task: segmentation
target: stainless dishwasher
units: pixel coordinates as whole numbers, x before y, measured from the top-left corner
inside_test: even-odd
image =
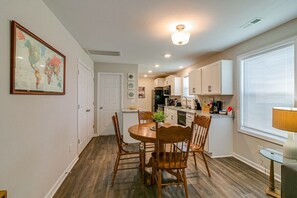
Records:
[[[177,112],[178,122],[179,125],[186,126],[186,112],[178,110]]]

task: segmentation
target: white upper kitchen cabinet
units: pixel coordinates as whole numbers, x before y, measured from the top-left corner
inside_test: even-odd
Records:
[[[231,60],[220,60],[220,61],[210,64],[206,66],[202,67],[202,95],[233,95],[233,65]]]
[[[190,72],[189,73],[189,95],[201,95],[202,93],[202,68],[201,68],[194,70]]]
[[[170,93],[171,91],[170,95],[175,96],[181,96],[182,94],[182,88],[181,81],[181,77],[178,77],[174,75],[171,75],[166,77],[164,82],[164,86],[170,86]]]
[[[154,87],[163,87],[164,85],[164,78],[158,78],[154,80]]]

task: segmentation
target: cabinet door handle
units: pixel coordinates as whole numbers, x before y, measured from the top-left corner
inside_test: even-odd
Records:
[[[103,109],[103,107],[98,108],[101,109]]]
[[[208,86],[208,92],[211,92],[211,87],[213,86]]]
[[[195,88],[193,88],[193,93],[195,93]]]
[[[86,112],[90,112],[90,109],[87,109]]]

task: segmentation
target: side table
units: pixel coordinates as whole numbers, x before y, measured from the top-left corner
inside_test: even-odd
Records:
[[[266,194],[267,194],[273,197],[279,198],[281,197],[280,192],[280,190],[278,190],[275,188],[274,177],[274,162],[276,162],[280,164],[288,163],[292,163],[297,162],[297,160],[285,158],[281,152],[272,149],[266,148],[264,148],[260,150],[260,154],[265,157],[269,159],[270,159],[270,166],[269,181],[269,185],[266,190]]]

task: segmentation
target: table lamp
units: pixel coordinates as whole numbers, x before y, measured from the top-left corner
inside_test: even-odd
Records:
[[[273,121],[272,125],[273,127],[281,130],[288,131],[288,137],[286,142],[284,143],[283,148],[283,156],[287,158],[296,159],[297,159],[297,142],[294,136],[294,133],[297,132],[297,108],[274,107],[273,110],[273,116],[272,121]]]

